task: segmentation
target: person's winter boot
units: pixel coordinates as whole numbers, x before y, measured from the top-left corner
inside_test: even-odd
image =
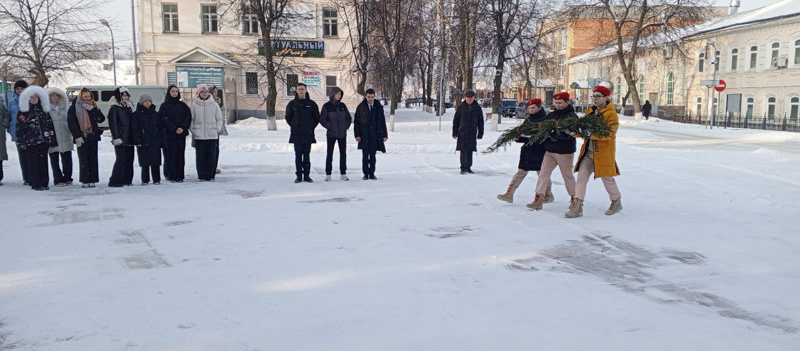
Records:
[[[313,179],[310,178],[309,174],[305,174],[302,179],[304,182],[313,183]]]
[[[565,217],[568,218],[574,218],[581,217],[582,215],[582,210],[583,200],[578,198],[574,198],[570,206],[569,210],[565,213]]]
[[[550,203],[554,201],[554,196],[551,190],[551,185],[548,185],[547,189],[546,190],[545,196],[543,200],[543,203]]]
[[[331,175],[326,175],[324,181],[331,181]]]
[[[521,184],[525,177],[519,174],[515,174],[512,178],[511,182],[508,187],[505,194],[496,195],[498,199],[509,203],[513,203],[513,199],[515,191]]]
[[[533,202],[525,206],[527,207],[534,210],[541,210],[543,207],[543,202],[545,195],[543,194],[536,194],[536,196]]]
[[[608,210],[604,213],[607,215],[613,215],[620,212],[623,208],[621,203],[621,199],[617,199],[612,201],[610,206]]]
[[[297,183],[299,183],[303,181],[302,175],[300,173],[296,173],[296,178],[294,182]]]

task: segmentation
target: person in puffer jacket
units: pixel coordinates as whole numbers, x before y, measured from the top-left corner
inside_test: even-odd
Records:
[[[163,123],[166,135],[166,144],[164,148],[164,174],[167,180],[171,182],[183,182],[184,178],[186,139],[188,135],[192,120],[192,113],[188,105],[181,100],[181,95],[176,85],[170,85],[164,101],[161,105],[158,112]]]
[[[53,173],[53,182],[55,186],[64,187],[62,186],[72,185],[73,164],[72,153],[74,149],[72,134],[70,133],[67,119],[68,109],[67,103],[68,99],[65,92],[58,88],[52,87],[47,89],[48,94],[51,107],[50,115],[54,124],[58,145],[49,149],[50,166]]]
[[[120,87],[114,90],[114,95],[109,101],[110,106],[108,114],[109,126],[112,136],[112,143],[114,146],[116,158],[108,184],[109,187],[122,187],[128,185],[132,185],[133,176],[134,148],[133,134],[131,124],[133,112],[133,106],[130,100],[130,94],[126,87]]]
[[[26,88],[20,95],[20,106],[17,118],[16,132],[18,145],[23,148],[28,168],[28,181],[33,191],[50,190],[47,185],[49,180],[47,160],[47,154],[49,147],[58,145],[53,122],[49,115],[50,107],[48,94],[43,88],[33,85]]]
[[[346,174],[347,167],[346,162],[346,143],[347,131],[352,123],[352,117],[346,105],[341,102],[343,95],[343,91],[337,87],[333,87],[331,91],[330,101],[323,104],[320,115],[320,123],[327,131],[326,135],[327,139],[326,176],[324,181],[331,181],[333,154],[335,144],[338,143],[339,151],[339,161],[340,179],[345,181],[349,180]]]
[[[205,84],[198,85],[198,93],[190,107],[192,118],[190,129],[192,136],[192,142],[195,147],[196,157],[196,166],[199,181],[215,181],[215,170],[219,133],[222,127],[223,121],[221,110],[219,106],[211,96],[208,88]]]
[[[150,174],[152,174],[153,185],[159,185],[161,178],[160,170],[161,160],[161,148],[167,142],[162,119],[160,119],[152,102],[152,97],[148,94],[142,94],[139,98],[139,103],[132,119],[132,129],[134,142],[137,147],[137,153],[139,164],[141,168],[141,177],[142,185],[147,185],[150,181]]]

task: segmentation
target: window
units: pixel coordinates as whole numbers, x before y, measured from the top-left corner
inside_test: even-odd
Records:
[[[776,101],[776,97],[769,97],[767,100],[767,117],[771,119],[775,118]]]
[[[162,4],[162,28],[164,33],[175,32],[179,32],[178,13],[178,4]]]
[[[758,47],[756,46],[751,46],[750,49],[750,63],[749,68],[751,69],[755,69],[757,64],[757,55]]]
[[[754,98],[752,97],[748,97],[746,101],[746,117],[753,117],[754,109]]]
[[[794,55],[794,64],[796,65],[800,64],[800,40],[796,40],[794,44],[795,46]]]
[[[218,22],[217,5],[201,5],[201,11],[202,33],[218,33]]]
[[[704,52],[699,54],[698,63],[698,67],[697,71],[700,73],[704,72],[705,56]]]
[[[780,46],[779,42],[776,42],[771,44],[771,57],[769,63],[770,65],[773,61],[774,63],[776,59],[779,55],[779,46]]]
[[[333,87],[337,86],[337,76],[330,76],[326,75],[325,77],[326,91],[326,95],[327,97],[331,97],[331,91]]]
[[[639,87],[638,92],[640,102],[643,106],[645,99],[644,100],[645,87],[645,83],[644,76],[640,74],[639,79]]]
[[[789,118],[792,120],[796,121],[798,118],[798,113],[800,109],[800,97],[792,97],[790,100],[790,109]]]
[[[559,77],[562,78],[565,76],[565,66],[566,68],[565,61],[565,55],[559,55],[559,59],[558,57],[559,63]]]
[[[730,70],[735,72],[737,70],[738,62],[738,52],[739,52],[738,48],[735,48],[731,50],[731,61]]]
[[[622,89],[621,86],[621,79],[619,76],[616,81],[615,90],[614,95],[615,93],[615,100],[614,104],[619,105],[621,104],[621,93],[620,93]]]
[[[167,86],[172,85],[176,85],[177,87],[177,75],[175,71],[166,71],[166,84]]]
[[[246,6],[243,12],[242,27],[242,34],[257,34],[259,31],[259,22],[256,13],[252,7]]]
[[[696,115],[699,116],[702,114],[702,98],[700,97],[699,96],[696,100]]]
[[[299,78],[297,74],[288,74],[287,73],[286,78],[287,96],[295,96],[296,86],[299,81]]]
[[[566,49],[567,45],[567,31],[566,29],[562,29],[561,32],[561,45],[560,49],[562,50]]]
[[[337,9],[333,8],[323,8],[323,35],[327,37],[338,37],[338,14]]]
[[[672,73],[668,73],[667,84],[667,105],[672,105],[673,103],[674,83],[674,77]]]
[[[258,73],[256,72],[245,72],[245,95],[257,95],[259,92],[259,88]]]

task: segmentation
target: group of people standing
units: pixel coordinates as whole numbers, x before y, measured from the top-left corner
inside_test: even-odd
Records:
[[[365,98],[356,108],[354,120],[346,105],[342,102],[343,92],[339,87],[333,87],[330,93],[330,100],[323,105],[321,111],[316,103],[310,98],[306,85],[299,82],[296,86],[295,98],[287,104],[285,118],[290,127],[289,143],[294,144],[296,176],[295,183],[307,182],[312,184],[310,154],[311,144],[316,143],[314,131],[319,123],[326,129],[327,149],[325,182],[332,180],[333,154],[337,144],[339,151],[339,171],[341,180],[348,181],[346,161],[346,138],[348,129],[353,125],[355,138],[362,153],[362,164],[363,180],[376,180],[375,171],[377,151],[386,152],[385,143],[388,139],[388,134],[383,107],[379,101],[375,99],[375,92],[372,88],[365,91]]]
[[[192,143],[196,150],[198,178],[202,181],[215,181],[219,151],[218,139],[220,134],[226,134],[219,102],[212,98],[212,92],[204,85],[198,86],[198,94],[189,105],[183,102],[177,87],[171,84],[167,91],[164,102],[157,111],[150,94],[140,94],[137,105],[132,102],[127,87],[118,87],[114,92],[107,115],[116,158],[109,181],[108,187],[120,187],[132,185],[134,175],[133,164],[135,150],[141,169],[141,185],[161,184],[162,150],[164,155],[164,177],[171,182],[183,182],[184,177],[186,137],[192,132]],[[49,190],[49,176],[47,166],[48,153],[55,186],[67,186],[73,183],[72,151],[76,148],[80,165],[79,178],[83,188],[94,188],[99,181],[98,160],[98,144],[103,133],[98,124],[106,121],[106,115],[99,108],[91,91],[86,88],[81,89],[71,103],[62,89],[31,86],[21,80],[15,83],[13,96],[7,109],[0,103],[0,126],[8,130],[17,146],[24,184],[35,190]],[[4,131],[0,140],[0,185],[2,185],[2,161],[8,159]]]
[[[525,206],[534,210],[541,210],[544,203],[554,202],[555,198],[551,190],[551,175],[557,166],[561,173],[567,193],[571,196],[568,210],[564,215],[569,219],[583,216],[583,205],[590,176],[601,179],[611,201],[610,207],[604,214],[613,215],[622,211],[621,194],[614,177],[620,174],[615,158],[616,133],[619,125],[619,119],[616,110],[610,100],[611,90],[604,86],[595,86],[592,94],[593,106],[584,111],[585,115],[595,114],[602,115],[605,123],[611,127],[610,135],[606,136],[593,135],[587,131],[582,134],[578,131],[558,132],[551,132],[550,137],[543,142],[527,145],[528,139],[525,135],[520,136],[516,142],[527,143],[521,147],[518,171],[513,177],[505,193],[497,195],[498,200],[513,203],[515,192],[530,171],[536,171],[538,176],[534,200]],[[535,98],[527,102],[529,116],[524,123],[539,123],[545,120],[562,120],[569,117],[578,117],[569,101],[569,93],[563,92],[553,95],[555,109],[548,114],[544,113],[541,99]],[[576,138],[585,138],[576,164],[573,158],[577,149]],[[572,173],[578,173],[577,181]]]

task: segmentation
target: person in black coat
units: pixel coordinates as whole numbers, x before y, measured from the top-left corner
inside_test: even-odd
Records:
[[[24,152],[28,175],[28,183],[34,191],[49,190],[48,156],[48,148],[58,146],[53,120],[50,116],[50,109],[49,96],[43,88],[32,85],[23,90],[19,98],[19,110],[16,123],[16,130],[17,144]]]
[[[367,89],[365,93],[365,99],[357,106],[355,115],[354,126],[354,132],[355,138],[358,143],[358,149],[362,149],[362,164],[363,180],[378,180],[375,175],[377,150],[386,153],[385,143],[388,139],[388,134],[383,107],[379,101],[375,99],[375,91],[372,89]]]
[[[184,182],[184,177],[186,140],[192,120],[191,111],[188,106],[181,100],[181,96],[178,88],[174,85],[170,85],[165,96],[165,101],[161,105],[158,112],[163,124],[166,135],[166,144],[164,148],[164,174],[167,180],[171,182]]]
[[[458,140],[456,150],[461,152],[460,156],[461,174],[474,173],[471,169],[472,163],[472,153],[477,151],[477,140],[482,139],[484,132],[484,117],[482,109],[479,104],[474,100],[475,92],[471,90],[465,93],[465,101],[458,106],[454,115],[453,126],[453,138]]]
[[[289,143],[294,144],[295,155],[296,177],[295,183],[299,183],[303,181],[310,183],[314,181],[310,177],[310,156],[311,144],[316,143],[314,130],[319,123],[320,117],[318,105],[308,96],[307,87],[304,83],[297,83],[295,98],[286,105],[285,119],[291,128]]]
[[[547,139],[542,144],[546,150],[537,182],[536,191],[536,195],[534,201],[526,206],[531,209],[538,210],[542,209],[542,205],[546,196],[546,191],[550,183],[550,176],[557,165],[561,172],[567,192],[573,199],[575,194],[576,182],[572,171],[574,162],[574,154],[577,150],[576,145],[576,139],[566,132],[557,132],[553,131]],[[553,95],[555,109],[547,115],[546,119],[551,120],[561,120],[570,117],[578,118],[575,112],[573,106],[568,103],[569,97],[569,93],[564,92]]]
[[[132,133],[131,123],[133,111],[129,93],[127,87],[120,87],[114,90],[114,95],[109,102],[110,106],[108,114],[109,126],[112,136],[112,143],[114,146],[116,158],[109,181],[108,187],[121,187],[127,185],[132,185],[133,175],[134,147],[133,132]]]
[[[332,87],[331,92],[330,101],[325,103],[322,107],[320,115],[320,124],[328,130],[326,134],[327,140],[326,174],[325,181],[331,181],[333,154],[335,144],[338,143],[339,149],[339,167],[341,180],[349,180],[346,174],[346,139],[347,131],[352,123],[352,118],[347,107],[341,100],[343,97],[343,91],[337,87]]]
[[[539,175],[546,150],[542,144],[538,143],[528,145],[523,145],[520,150],[520,158],[518,166],[518,171],[513,176],[506,193],[497,195],[498,199],[509,203],[513,203],[513,197],[515,192],[527,175],[529,171],[536,171]],[[526,103],[529,114],[523,124],[530,123],[537,124],[545,120],[547,115],[543,109],[541,99],[537,98],[533,98]],[[525,144],[529,142],[531,136],[522,135],[516,139],[516,142]],[[553,201],[553,196],[548,185],[547,192],[547,197],[545,203]]]
[[[98,142],[100,141],[103,131],[98,127],[98,123],[105,121],[105,117],[98,107],[94,100],[92,92],[86,88],[82,88],[79,92],[79,96],[74,99],[68,113],[68,125],[77,148],[77,152],[80,164],[79,168],[80,172],[80,180],[83,188],[94,188],[99,179],[98,160]]]
[[[150,173],[152,173],[153,185],[160,185],[161,148],[166,142],[166,137],[163,122],[156,111],[155,107],[152,103],[152,97],[148,94],[142,94],[131,122],[132,127],[134,144],[137,146],[137,154],[141,171],[141,177],[142,185],[147,185],[150,180]]]
[[[642,107],[642,113],[646,120],[648,120],[651,113],[652,107],[651,102],[650,104],[649,100],[646,100],[644,105]]]

